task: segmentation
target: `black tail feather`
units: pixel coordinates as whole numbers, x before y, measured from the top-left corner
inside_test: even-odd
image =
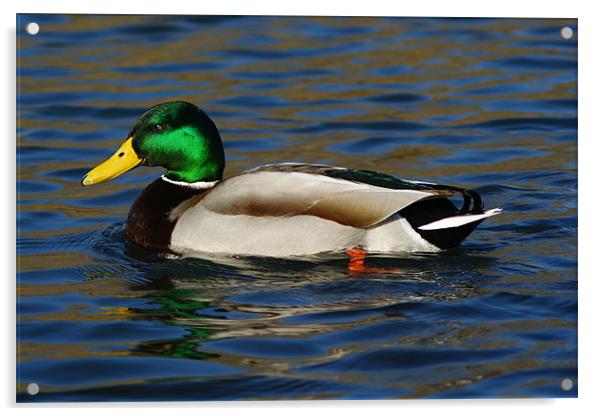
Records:
[[[399,211],[399,214],[407,220],[415,231],[423,238],[441,249],[448,249],[458,246],[483,220],[472,222],[458,227],[429,230],[422,230],[418,227],[449,217],[461,215],[471,215],[483,213],[483,204],[480,196],[476,191],[468,190],[446,186],[441,186],[441,189],[452,190],[461,193],[464,199],[463,205],[459,210],[448,198],[440,198],[421,200]]]
[[[478,214],[482,213],[484,206],[481,197],[479,193],[475,191],[446,185],[433,185],[432,188],[439,190],[451,191],[462,195],[464,200],[462,208],[457,211],[455,215],[474,214]]]

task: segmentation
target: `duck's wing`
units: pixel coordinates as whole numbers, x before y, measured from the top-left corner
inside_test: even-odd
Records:
[[[221,182],[198,202],[202,206],[215,212],[226,215],[275,216],[300,215],[314,215],[343,224],[359,228],[366,228],[380,223],[399,211],[421,200],[436,198],[443,198],[456,194],[463,195],[464,190],[427,183],[403,180],[392,176],[373,172],[318,165],[296,164],[278,164],[263,166],[240,174]]]

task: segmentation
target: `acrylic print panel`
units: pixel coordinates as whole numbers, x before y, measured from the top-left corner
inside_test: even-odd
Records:
[[[17,19],[17,221],[17,401],[110,401],[577,397],[577,264],[576,260],[577,20],[565,19],[492,19],[100,15],[19,15]],[[349,170],[289,164],[231,178],[247,169],[284,161],[345,167]],[[129,211],[143,189],[152,182],[149,196]],[[500,207],[503,213],[485,218],[467,218]],[[156,107],[140,119],[151,106],[172,101],[189,102]],[[112,159],[85,177],[89,171],[112,155]],[[222,180],[221,142],[226,156]]]

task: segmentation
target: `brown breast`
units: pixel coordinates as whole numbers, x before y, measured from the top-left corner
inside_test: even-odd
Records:
[[[195,189],[170,183],[160,178],[147,186],[141,193],[133,204],[129,212],[126,225],[126,233],[131,240],[149,250],[166,253],[170,252],[169,246],[173,229],[177,220],[173,215],[170,219],[170,213],[181,204],[192,198],[198,200],[198,196],[207,192],[207,189]]]

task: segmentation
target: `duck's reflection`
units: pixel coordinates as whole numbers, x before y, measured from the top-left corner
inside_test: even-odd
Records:
[[[178,338],[140,342],[131,350],[131,354],[193,359],[212,359],[234,365],[261,367],[263,371],[287,371],[295,367],[329,361],[346,354],[373,348],[373,343],[365,339],[353,339],[349,334],[355,329],[359,331],[391,320],[413,322],[415,310],[429,303],[452,302],[479,294],[479,281],[495,259],[459,253],[445,256],[417,255],[404,257],[370,256],[364,258],[364,271],[348,269],[349,258],[344,254],[328,255],[302,259],[222,258],[159,260],[144,263],[144,278],[128,282],[129,290],[141,293],[149,301],[145,307],[129,309],[131,319],[157,320],[186,329],[186,334]],[[215,341],[226,340],[269,340],[265,348],[274,348],[274,358],[279,356],[279,344],[288,349],[287,341],[294,340],[310,344],[328,336],[339,334],[347,340],[339,347],[326,349],[319,354],[305,357],[290,357],[286,360],[270,359],[270,350],[260,354],[263,358],[244,354],[243,349],[234,353],[215,348]],[[430,331],[441,330],[444,317],[434,317]],[[406,334],[387,334],[388,342],[400,342]],[[134,251],[127,254],[137,259],[147,254]]]

